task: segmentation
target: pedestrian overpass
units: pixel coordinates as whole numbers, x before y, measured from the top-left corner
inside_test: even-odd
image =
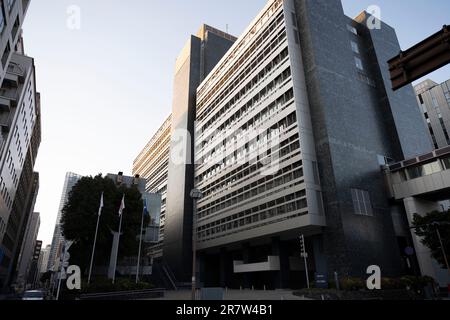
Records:
[[[386,166],[385,173],[390,196],[398,202],[403,202],[410,228],[415,214],[424,215],[433,211],[442,211],[450,209],[448,205],[450,198],[450,147],[446,147],[421,156]],[[411,233],[418,261],[422,274],[432,277],[437,280],[442,287],[447,287],[450,282],[450,277],[449,270],[442,269],[436,261],[431,256],[430,250],[421,243],[420,238],[416,236],[412,228]],[[450,248],[445,248],[447,251],[447,256]]]

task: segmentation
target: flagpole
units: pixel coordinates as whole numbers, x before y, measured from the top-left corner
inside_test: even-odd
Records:
[[[123,213],[120,217],[119,231],[118,240],[119,238],[118,243],[118,247],[119,247],[121,232],[122,221]],[[114,266],[114,272],[113,277],[112,284],[115,284],[115,280],[117,264],[117,260],[116,259],[116,264]]]
[[[90,266],[88,280],[88,285],[90,284],[92,271],[94,258],[95,254],[96,245],[98,232],[100,218],[102,209],[104,204],[103,201],[103,194],[102,192],[100,203],[98,214],[98,216],[96,228],[94,240],[92,252]]]
[[[92,271],[94,258],[95,254],[95,253],[97,238],[98,231],[100,218],[100,213],[98,216],[96,228],[95,235],[92,252],[90,266],[88,280],[88,285],[90,284]]]
[[[118,239],[117,250],[118,252],[120,242],[121,230],[122,225],[123,209],[125,209],[124,201],[125,199],[125,194],[122,199],[122,201],[121,206],[119,210],[120,216],[119,230],[118,235]],[[115,284],[115,280],[117,264],[117,259],[116,259],[114,267],[114,271],[113,275],[112,284]]]
[[[137,266],[136,275],[136,284],[138,284],[139,280],[139,276],[140,260],[141,254],[142,240],[142,236],[144,220],[145,206],[142,212],[141,224],[140,235],[139,247],[138,256]]]

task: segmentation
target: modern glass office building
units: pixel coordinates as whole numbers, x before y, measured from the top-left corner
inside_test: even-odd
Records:
[[[69,195],[72,189],[78,182],[83,176],[73,173],[69,172],[66,175],[65,179],[62,193],[58,212],[53,235],[50,254],[49,255],[47,270],[52,270],[55,264],[63,244],[64,238],[62,234],[61,223],[62,211],[67,202],[69,198]]]

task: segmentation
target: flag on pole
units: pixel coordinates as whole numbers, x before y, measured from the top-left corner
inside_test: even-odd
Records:
[[[122,216],[123,211],[125,208],[125,195],[123,195],[123,196],[119,210],[119,216]]]
[[[101,196],[100,203],[98,214],[98,216],[101,216],[101,212],[104,206],[103,194],[104,196],[103,191]]]

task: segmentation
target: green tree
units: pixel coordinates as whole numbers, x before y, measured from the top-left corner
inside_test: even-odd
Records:
[[[112,231],[118,232],[120,219],[118,213],[123,195],[125,195],[125,210],[123,211],[122,230],[119,249],[119,259],[137,255],[139,243],[138,238],[143,208],[142,196],[136,186],[128,187],[124,185],[119,186],[111,179],[99,175],[95,177],[84,177],[75,185],[69,195],[68,201],[62,211],[61,227],[63,236],[68,240],[75,241],[70,250],[70,263],[80,266],[83,274],[89,268],[101,195],[104,194],[104,205],[100,219],[95,256],[95,265],[108,266],[113,238]],[[145,225],[150,221],[146,216]]]
[[[438,235],[437,230],[438,229],[440,233],[447,258],[450,262],[450,211],[444,213],[435,211],[424,216],[414,215],[413,225],[417,236],[422,238],[421,242],[431,250],[433,258],[444,268],[447,268]]]

